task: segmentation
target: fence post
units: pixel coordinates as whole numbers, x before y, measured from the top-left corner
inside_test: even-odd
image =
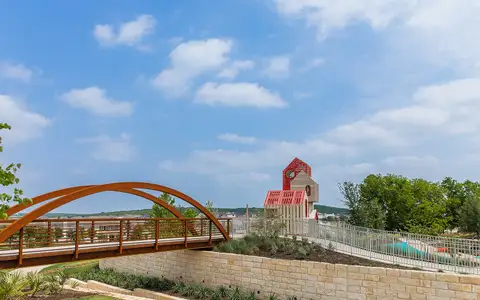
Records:
[[[227,219],[227,233],[229,237],[230,235],[230,219]]]
[[[119,251],[121,255],[123,252],[123,220],[120,220],[119,237]]]
[[[212,245],[212,222],[210,219],[209,226],[209,240],[208,244],[209,246]]]
[[[51,221],[48,221],[47,224],[47,232],[48,240],[47,245],[50,247],[52,244],[52,226]]]
[[[92,245],[94,243],[95,235],[95,221],[92,221],[91,224],[91,232],[90,237]]]
[[[199,220],[201,221],[201,231],[200,235],[203,236],[204,230],[203,226],[204,228],[204,219]]]
[[[24,232],[24,228],[23,226],[20,230],[19,235],[19,254],[18,265],[21,266],[23,262],[23,252]]]
[[[155,250],[158,250],[159,236],[159,221],[157,218],[155,221]]]
[[[79,245],[79,221],[76,221],[76,225],[75,240],[75,259],[78,259]]]
[[[187,220],[185,219],[183,220],[184,230],[184,239],[185,237],[184,244],[184,245],[186,249],[188,245],[187,242]]]
[[[129,241],[130,239],[130,226],[131,228],[130,224],[130,220],[127,220],[127,227],[126,240]]]

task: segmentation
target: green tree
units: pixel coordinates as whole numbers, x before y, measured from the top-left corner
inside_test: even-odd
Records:
[[[207,199],[205,206],[206,209],[216,216],[218,212],[218,210],[214,207],[214,203],[212,201],[208,200]]]
[[[447,198],[444,193],[441,185],[421,179],[413,179],[411,181],[414,200],[414,204],[411,208],[407,222],[406,228],[409,232],[416,233],[437,235],[443,233],[448,226],[451,219],[447,212]]]
[[[371,199],[367,198],[362,198],[360,192],[360,186],[351,182],[344,182],[338,185],[341,193],[344,198],[344,203],[349,209],[349,216],[348,220],[352,225],[365,227],[379,229],[384,229],[385,225],[385,213],[376,198]]]
[[[192,208],[188,207],[190,208],[185,208],[182,213],[186,218],[196,218],[198,215],[198,211],[197,213],[196,209]]]
[[[23,197],[23,190],[18,188],[13,188],[13,196],[9,193],[4,192],[0,193],[0,219],[5,219],[9,217],[5,212],[9,209],[11,202],[18,203],[29,203],[30,199]],[[20,180],[16,175],[16,173],[21,166],[21,164],[17,164],[11,163],[5,167],[0,163],[0,186],[6,187],[18,184]],[[0,130],[10,130],[11,128],[8,124],[4,123],[0,123]],[[0,135],[0,153],[3,152],[2,139]]]
[[[165,208],[157,204],[154,204],[150,213],[150,217],[155,218],[171,218],[175,217],[172,213]],[[163,201],[172,206],[175,206],[175,201],[174,197],[173,197],[167,193],[163,192],[158,198]]]
[[[459,211],[459,217],[460,215],[459,223],[460,227],[463,231],[475,233],[480,238],[480,196],[477,194],[469,194],[465,202]]]
[[[180,206],[175,204],[175,198],[168,194],[164,192],[158,198],[163,201],[170,205],[175,207],[180,210],[185,217],[190,218],[194,218],[198,216],[198,212],[193,208],[184,208]],[[150,217],[155,218],[172,218],[176,217],[173,214],[163,207],[157,204],[154,204],[150,213]]]

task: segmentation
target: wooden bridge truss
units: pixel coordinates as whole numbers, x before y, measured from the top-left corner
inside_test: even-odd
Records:
[[[212,248],[214,244],[230,239],[231,219],[218,219],[197,201],[177,190],[156,184],[140,182],[124,182],[99,185],[78,186],[55,191],[32,198],[32,202],[26,205],[15,205],[6,212],[11,216],[31,206],[40,205],[39,207],[17,219],[0,220],[0,268],[19,267],[89,259],[184,249],[205,249]],[[120,192],[138,196],[151,201],[165,208],[173,214],[176,218],[94,218],[72,219],[40,219],[44,215],[61,206],[84,197],[107,191]],[[167,193],[185,201],[199,210],[206,217],[196,219],[186,218],[173,206],[142,190],[149,190]]]

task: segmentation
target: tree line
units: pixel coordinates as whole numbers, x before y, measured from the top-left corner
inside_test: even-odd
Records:
[[[394,231],[405,231],[413,233],[430,234],[436,235],[444,233],[448,229],[459,229],[464,232],[473,233],[480,237],[480,183],[467,180],[460,182],[448,176],[440,182],[433,182],[418,178],[411,179],[398,175],[390,174],[386,175],[372,174],[363,179],[361,183],[355,183],[348,181],[339,184],[339,189],[350,212],[348,222],[357,226]]]

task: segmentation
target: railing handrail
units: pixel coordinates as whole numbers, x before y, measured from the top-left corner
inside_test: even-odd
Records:
[[[65,219],[59,218],[51,218],[37,219],[29,223],[34,223],[57,222],[90,222],[94,221],[96,222],[119,221],[121,220],[126,221],[150,221],[150,220],[154,221],[159,220],[159,221],[166,220],[164,221],[183,220],[191,221],[198,220],[210,220],[207,218],[180,218],[173,217],[169,218],[71,218]],[[20,219],[0,219],[0,224],[5,223],[12,223]],[[217,220],[222,221],[228,221],[233,219],[231,218],[217,218]]]

